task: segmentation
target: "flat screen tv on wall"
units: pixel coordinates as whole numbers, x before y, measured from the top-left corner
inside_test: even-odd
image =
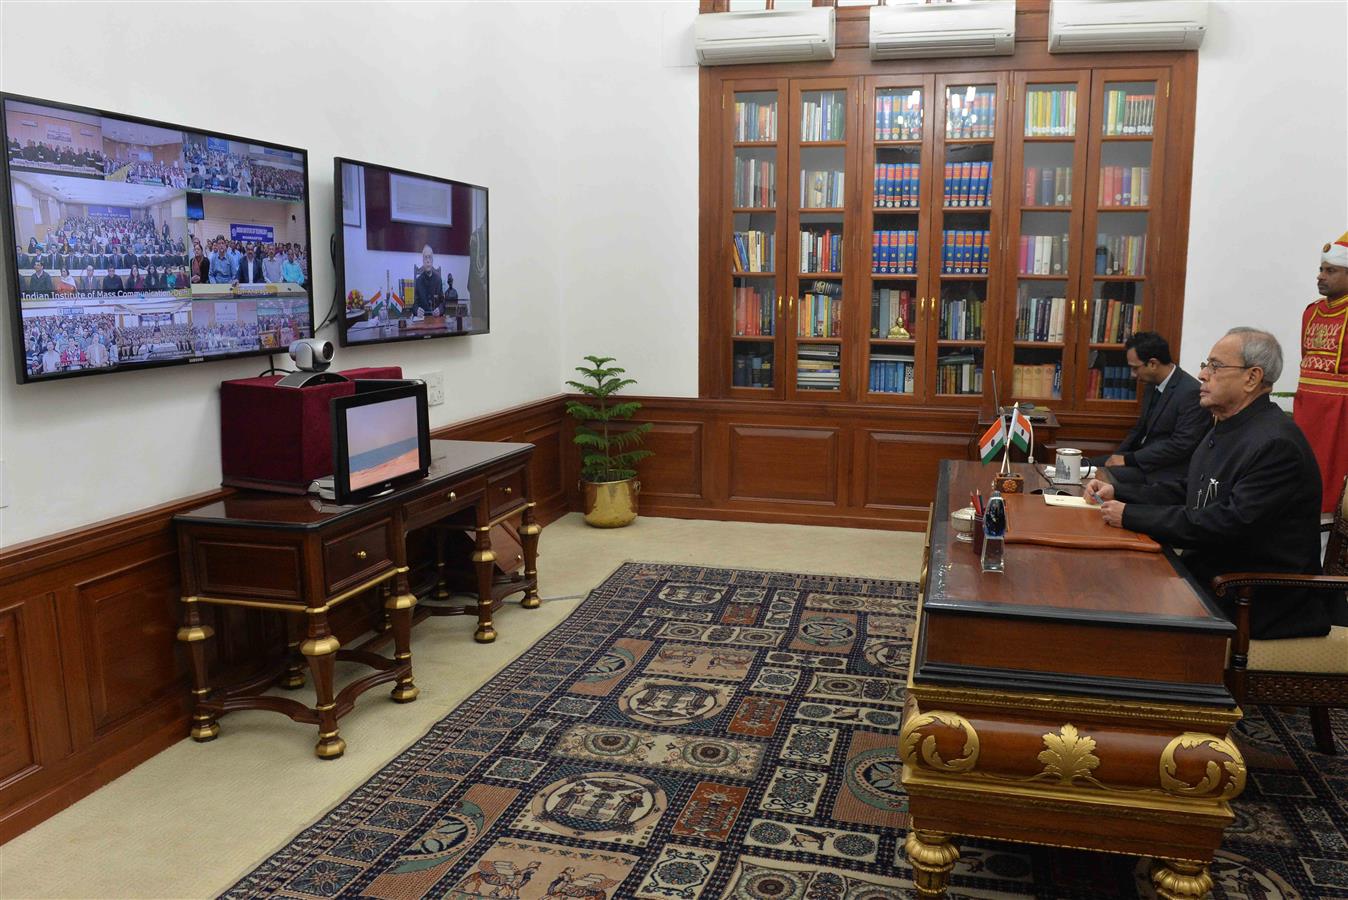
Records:
[[[337,273],[345,303],[338,317],[340,343],[349,346],[485,333],[489,330],[488,195],[485,187],[339,158],[335,162]]]
[[[7,203],[2,203],[16,362],[20,383],[272,353],[313,334],[307,155],[306,150],[131,116],[0,93],[0,117],[7,145],[3,163]]]

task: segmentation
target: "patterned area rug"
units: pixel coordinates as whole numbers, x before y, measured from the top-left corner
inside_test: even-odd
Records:
[[[710,900],[873,900],[914,896],[902,839],[908,821],[896,745],[915,609],[916,585],[901,582],[628,562],[592,593],[570,617],[332,811],[229,890],[224,896],[439,898]],[[1239,729],[1252,776],[1213,872],[1218,898],[1348,897],[1348,758],[1313,753],[1305,715],[1257,708]],[[951,897],[1150,898],[1147,863],[1134,858],[963,840]]]

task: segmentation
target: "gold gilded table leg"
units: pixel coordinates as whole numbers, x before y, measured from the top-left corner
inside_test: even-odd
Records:
[[[494,641],[497,635],[493,626],[492,615],[494,572],[496,557],[491,547],[489,525],[483,523],[478,525],[475,534],[475,551],[472,556],[472,560],[476,567],[478,579],[478,626],[473,638],[480,643],[489,643]],[[480,514],[479,521],[484,520]]]
[[[182,625],[177,633],[177,638],[186,644],[192,673],[194,708],[190,736],[194,741],[205,742],[215,739],[220,732],[216,716],[204,707],[210,691],[205,653],[205,641],[214,635],[212,627],[201,624],[196,602],[185,602],[183,606]]]
[[[303,687],[305,683],[304,658],[299,649],[302,638],[302,628],[299,618],[293,615],[285,615],[285,623],[287,638],[287,659],[286,670],[279,683],[280,687],[289,690],[295,690]]]
[[[1207,864],[1180,860],[1163,860],[1153,871],[1152,880],[1159,896],[1165,900],[1194,900],[1208,896],[1214,885]]]
[[[408,665],[407,671],[396,683],[391,695],[393,700],[400,703],[410,703],[418,697],[419,690],[414,683],[411,667],[410,634],[412,622],[412,612],[417,602],[416,598],[407,588],[405,575],[400,575],[398,580],[400,592],[385,603],[390,615],[395,647],[395,659]]]
[[[936,832],[914,829],[908,833],[904,846],[913,871],[913,881],[919,898],[940,898],[945,896],[951,873],[960,853],[947,835]]]
[[[346,743],[339,736],[333,690],[334,663],[340,644],[337,638],[330,633],[326,612],[311,612],[309,616],[308,635],[300,646],[301,653],[307,658],[313,679],[317,702],[315,709],[319,715],[319,740],[314,750],[320,759],[336,759],[344,753]]]
[[[541,526],[536,523],[534,514],[535,502],[529,501],[522,514],[522,526],[519,533],[522,539],[525,565],[525,578],[528,585],[527,593],[520,603],[522,607],[528,609],[538,608],[541,604],[537,583],[537,549]]]

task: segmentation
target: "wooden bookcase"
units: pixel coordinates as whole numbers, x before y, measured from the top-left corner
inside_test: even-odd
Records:
[[[1182,281],[1183,256],[1166,250],[1185,244],[1170,206],[1188,196],[1166,181],[1165,160],[1170,66],[1092,66],[1089,57],[1052,58],[1053,68],[1014,68],[1016,57],[996,61],[1006,69],[923,73],[880,73],[883,64],[849,62],[781,67],[775,78],[732,69],[704,70],[718,101],[704,116],[705,223],[704,266],[710,273],[704,320],[703,395],[769,401],[795,400],[990,410],[995,376],[1000,398],[1043,401],[1061,415],[1085,411],[1127,417],[1135,404],[1121,343],[1131,331],[1160,327],[1177,347],[1180,295],[1155,289],[1159,281]],[[848,69],[856,74],[813,74],[819,69]],[[894,108],[908,113],[896,127]]]

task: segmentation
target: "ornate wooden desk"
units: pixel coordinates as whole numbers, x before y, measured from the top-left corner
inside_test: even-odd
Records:
[[[346,747],[337,730],[337,719],[353,708],[356,697],[377,684],[395,682],[392,699],[409,703],[418,696],[411,668],[410,632],[416,599],[409,589],[405,535],[417,528],[444,522],[474,532],[478,589],[476,641],[491,642],[496,636],[491,615],[503,596],[522,591],[524,608],[537,608],[537,544],[540,527],[535,521],[528,463],[534,447],[530,444],[450,441],[432,441],[432,466],[426,479],[360,505],[340,507],[316,498],[247,491],[175,516],[184,591],[179,639],[188,645],[195,704],[191,737],[208,742],[219,734],[218,718],[234,709],[269,709],[320,728],[316,754],[325,760],[341,756]],[[267,678],[215,691],[210,688],[204,643],[214,632],[200,620],[200,603],[256,607],[305,617],[305,628],[290,628],[291,656],[283,686],[294,688],[303,685],[302,657],[313,675],[317,704],[312,708],[288,698],[259,695],[273,679]],[[375,588],[382,590],[396,651],[392,660],[363,648],[342,649],[328,622],[329,609]],[[490,532],[497,523],[520,514],[524,576],[503,583],[495,578]],[[370,665],[377,671],[351,683],[334,696],[333,667],[338,658]]]
[[[996,466],[954,461],[943,464],[929,530],[900,750],[913,825],[905,843],[920,897],[942,896],[958,854],[952,834],[1158,857],[1153,879],[1163,898],[1191,898],[1206,895],[1212,883],[1207,870],[1232,815],[1229,804],[1245,787],[1246,765],[1228,733],[1242,715],[1223,683],[1227,639],[1235,630],[1195,585],[1178,573],[1172,555],[1121,550],[1082,550],[1009,544],[1005,574],[983,574],[970,544],[956,541],[948,513],[966,504],[971,488],[987,491]],[[1025,465],[1027,490],[1042,486]]]

